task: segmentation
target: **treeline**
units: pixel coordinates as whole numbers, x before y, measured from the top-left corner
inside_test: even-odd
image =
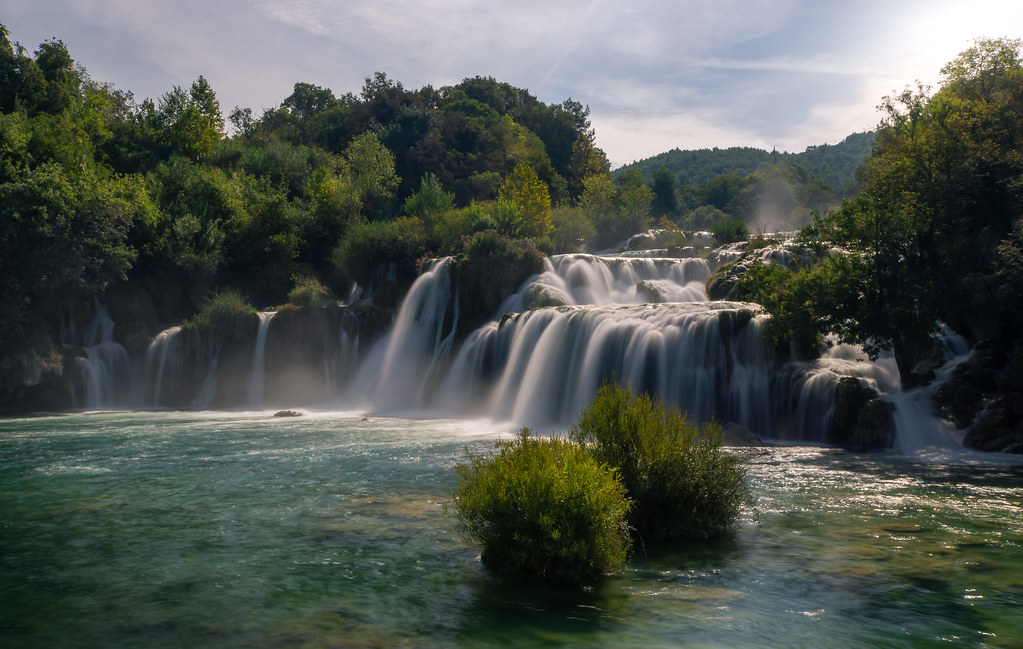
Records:
[[[770,309],[774,335],[803,349],[817,349],[826,333],[838,333],[844,341],[864,344],[872,354],[891,349],[906,387],[926,381],[933,375],[935,342],[942,322],[979,345],[972,361],[962,366],[943,396],[943,413],[962,427],[971,426],[975,444],[989,450],[1015,449],[1023,453],[1023,168],[1023,40],[981,40],[943,68],[943,81],[936,93],[920,86],[887,98],[874,152],[863,169],[863,191],[835,212],[819,218],[799,236],[804,245],[816,248],[822,261],[803,268],[753,265],[740,282],[743,294]]]
[[[680,186],[696,186],[719,176],[733,174],[744,176],[760,171],[780,162],[788,163],[798,167],[843,194],[855,182],[856,172],[870,154],[876,133],[872,131],[852,134],[836,145],[827,144],[809,147],[802,153],[768,151],[751,147],[738,147],[691,150],[675,149],[622,167],[619,171],[634,169],[640,172],[648,183],[652,182],[654,173],[663,167],[672,173]]]
[[[810,222],[814,214],[837,208],[843,198],[857,193],[856,172],[870,154],[875,132],[852,134],[837,145],[814,146],[799,154],[782,153],[747,147],[721,149],[683,150],[676,149],[626,166],[616,171],[616,176],[639,172],[654,194],[653,213],[666,215],[683,227],[693,229],[710,229],[723,218],[736,219],[763,230],[794,230]]]
[[[421,257],[487,250],[493,255],[524,256],[615,244],[649,225],[652,193],[637,173],[611,179],[605,154],[595,146],[587,108],[573,100],[548,105],[522,89],[489,78],[473,77],[451,87],[408,89],[380,72],[367,79],[358,96],[299,82],[279,106],[258,116],[237,106],[225,117],[212,86],[201,76],[186,89],[176,86],[155,100],[137,101],[132,94],[91,78],[59,40],[47,41],[31,54],[0,25],[0,273],[4,307],[0,316],[0,340],[6,350],[22,348],[22,337],[54,329],[69,304],[126,282],[147,282],[167,294],[181,294],[176,311],[196,310],[201,297],[221,288],[239,291],[256,306],[279,304],[296,284],[313,278],[342,295],[355,283],[368,287],[382,264],[401,280],[411,281]]]

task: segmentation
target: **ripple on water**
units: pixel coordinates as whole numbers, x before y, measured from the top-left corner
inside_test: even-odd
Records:
[[[193,647],[366,646],[531,647],[535,646],[844,647],[854,646],[931,647],[953,638],[970,646],[1023,647],[1023,473],[1018,466],[921,463],[890,455],[863,455],[825,448],[769,448],[750,451],[749,477],[757,502],[734,534],[705,543],[636,549],[629,569],[588,590],[498,578],[480,566],[477,549],[464,547],[444,507],[464,448],[487,453],[501,432],[471,423],[355,419],[349,415],[317,413],[285,421],[260,413],[97,413],[0,421],[0,547],[0,644],[7,646],[189,646]]]

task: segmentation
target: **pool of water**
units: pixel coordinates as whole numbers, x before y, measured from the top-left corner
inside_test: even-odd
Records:
[[[344,413],[322,413],[284,420],[265,413],[86,413],[0,420],[0,646],[9,647],[802,647],[1023,647],[1023,467],[999,457],[908,458],[893,454],[856,454],[829,448],[781,447],[748,451],[755,502],[733,535],[707,544],[637,548],[627,570],[589,589],[496,578],[480,565],[477,551],[462,544],[445,506],[463,451],[486,452],[504,431],[482,422],[367,419]]]

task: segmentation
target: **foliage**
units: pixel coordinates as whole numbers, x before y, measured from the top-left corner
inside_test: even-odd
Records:
[[[493,318],[504,297],[511,294],[532,275],[543,272],[543,255],[531,241],[513,239],[492,230],[487,230],[466,237],[463,241],[463,253],[459,257],[456,267],[461,295],[461,320],[467,324],[467,330],[473,329]]]
[[[497,453],[485,456],[468,455],[466,463],[456,466],[459,483],[453,492],[453,505],[461,525],[464,541],[481,546],[481,558],[485,565],[501,573],[584,582],[588,582],[623,568],[630,545],[626,516],[629,511],[629,501],[615,472],[600,464],[582,446],[562,438],[534,438],[524,428],[518,438],[510,442],[497,442]]]
[[[579,200],[579,207],[589,215],[597,232],[595,243],[598,247],[607,247],[621,242],[632,235],[646,230],[649,223],[649,208],[654,196],[638,176],[625,176],[623,182],[616,183],[606,174],[588,176],[583,183],[584,188]]]
[[[422,180],[419,190],[406,199],[403,208],[406,215],[427,219],[433,215],[443,213],[450,210],[454,207],[454,194],[444,191],[435,174],[426,174]]]
[[[295,284],[293,289],[288,294],[288,302],[302,309],[319,309],[333,302],[332,295],[329,289],[324,286],[314,277],[308,276],[296,276],[294,280]]]
[[[733,525],[750,496],[742,458],[722,451],[719,427],[715,423],[697,427],[677,410],[645,395],[637,395],[613,382],[606,382],[596,393],[569,431],[570,438],[590,449],[598,461],[618,470],[628,495],[635,502],[629,521],[639,537],[648,541],[689,538],[707,538],[723,532]]]
[[[723,218],[712,224],[711,231],[716,241],[720,244],[732,243],[748,239],[750,235],[749,228],[746,222],[732,218]]]
[[[652,211],[656,214],[662,216],[675,216],[679,215],[680,199],[676,183],[676,176],[665,166],[661,166],[653,173],[651,187],[654,196],[651,206]]]
[[[231,340],[245,339],[254,335],[258,321],[257,311],[236,291],[227,290],[217,292],[209,296],[204,302],[200,311],[187,325],[208,331],[224,339]]]
[[[101,179],[89,170],[74,175],[57,165],[47,164],[36,168],[15,171],[0,187],[0,282],[4,306],[0,321],[0,335],[4,348],[13,347],[23,334],[33,328],[39,317],[52,315],[52,309],[62,301],[103,289],[108,283],[124,277],[137,253],[129,240],[129,232],[133,224],[147,213],[149,204],[137,184],[128,179]]]
[[[555,253],[573,253],[582,251],[597,238],[597,232],[592,219],[586,211],[577,207],[561,206],[552,212],[552,222],[554,229],[552,236],[552,244]]]
[[[547,185],[540,179],[531,167],[521,164],[516,166],[502,184],[499,193],[500,200],[518,205],[521,210],[522,226],[522,235],[529,237],[544,237],[549,235],[553,228],[551,221],[551,203]]]
[[[343,161],[340,175],[343,181],[350,185],[361,206],[363,216],[390,216],[390,202],[393,196],[393,191],[400,181],[395,172],[394,157],[373,132],[366,132],[354,139],[343,152]]]
[[[392,221],[359,222],[351,227],[332,253],[332,264],[345,280],[371,287],[374,274],[379,270],[393,264],[399,283],[411,283],[415,278],[417,261],[429,250],[427,227],[417,218],[401,217]]]
[[[908,89],[885,100],[881,107],[885,113],[873,155],[864,169],[864,194],[816,224],[815,230],[824,240],[847,247],[858,255],[859,309],[845,330],[850,338],[875,341],[878,346],[892,348],[905,385],[915,381],[912,367],[925,349],[937,318],[963,333],[980,333],[994,316],[984,298],[971,290],[971,282],[960,281],[965,274],[978,278],[987,273],[1023,208],[1023,187],[1018,180],[1023,169],[1017,146],[1023,135],[1023,42],[1010,40],[980,41],[945,67],[946,85],[931,97],[927,88]]]
[[[848,331],[850,319],[859,315],[854,297],[859,289],[858,281],[860,268],[856,257],[842,255],[829,258],[820,263],[806,268],[790,269],[774,263],[756,262],[749,265],[734,286],[731,298],[756,302],[765,308],[771,315],[768,328],[768,336],[776,345],[789,344],[801,358],[815,358],[824,344],[825,336],[830,333],[841,333],[852,342],[855,337]],[[854,340],[863,344],[875,359],[880,350],[871,340]]]

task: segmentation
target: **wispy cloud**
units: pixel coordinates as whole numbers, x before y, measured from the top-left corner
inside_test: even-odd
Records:
[[[626,4],[604,0],[522,0],[513,4],[479,0],[182,0],[170,2],[119,0],[0,0],[0,20],[29,48],[53,35],[66,40],[74,56],[98,79],[111,81],[141,97],[157,96],[202,74],[210,80],[226,110],[235,105],[263,108],[278,105],[298,80],[326,86],[338,93],[357,91],[365,77],[380,69],[410,87],[452,84],[469,75],[487,75],[528,89],[545,101],[558,102],[570,97],[590,106],[599,142],[617,164],[678,147],[749,145],[801,150],[807,145],[833,141],[873,125],[873,108],[881,97],[919,78],[934,84],[941,66],[976,37],[1023,31],[1023,5],[1016,0],[906,0],[848,0],[840,4],[803,0],[643,0]]]

